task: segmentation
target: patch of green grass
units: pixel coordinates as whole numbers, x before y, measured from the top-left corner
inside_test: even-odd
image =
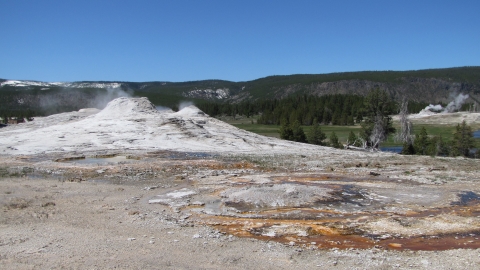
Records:
[[[6,167],[0,167],[0,178],[9,177],[20,177],[24,176],[28,173],[29,173],[33,172],[33,168],[25,167],[20,171],[18,170]]]
[[[238,128],[251,132],[261,135],[271,137],[280,138],[279,129],[281,127],[274,125],[263,125],[247,123],[229,123],[232,125]]]
[[[264,125],[256,124],[256,116],[248,118],[223,118],[221,120],[241,129],[261,135],[278,138],[280,137],[279,130],[281,126],[271,125]],[[429,136],[441,136],[444,141],[450,141],[453,137],[456,125],[445,125],[423,124],[413,124],[413,134],[420,132],[421,128],[425,127]],[[335,132],[341,143],[345,143],[347,141],[350,131],[353,131],[358,137],[361,130],[361,125],[349,126],[321,125],[322,131],[329,137],[332,132]],[[385,142],[380,145],[383,147],[402,146],[402,143],[396,142],[394,139],[394,134],[391,134]],[[306,135],[312,127],[310,126],[302,126]],[[476,126],[472,125],[472,131],[478,130],[480,126]],[[394,123],[395,129],[399,129],[398,123]],[[477,145],[480,145],[480,139],[476,139]]]
[[[320,125],[321,129],[326,135],[328,140],[333,131],[335,133],[339,139],[340,142],[345,143],[347,140],[350,132],[353,131],[358,137],[361,128],[360,125],[350,126],[345,126],[325,125]],[[309,130],[313,127],[311,126],[304,126],[303,128],[305,133],[308,134]]]
[[[9,176],[9,172],[8,172],[7,168],[3,167],[0,167],[0,177],[7,177]]]
[[[256,120],[255,116],[250,118],[244,118],[230,119],[226,118],[221,120],[241,129],[261,135],[272,137],[279,138],[280,136],[279,132],[280,126],[274,125],[268,125],[252,124],[252,119],[255,124]],[[322,131],[326,134],[328,138],[332,132],[335,132],[340,141],[345,142],[347,139],[350,132],[351,131],[358,135],[358,133],[360,130],[360,125],[352,126],[339,126],[325,125],[321,125]],[[302,127],[307,135],[312,126],[302,126]]]
[[[448,142],[452,140],[456,129],[456,124],[452,125],[453,124],[413,124],[413,135],[419,133],[423,126],[426,130],[428,135],[433,137],[434,136],[441,136],[444,142]],[[395,142],[394,137],[394,133],[388,137],[388,139],[381,146],[401,146],[401,143]],[[472,125],[472,131],[477,131],[480,127]],[[480,145],[480,139],[475,139],[477,145]],[[399,130],[399,126],[394,124],[394,125],[397,130]]]
[[[279,138],[280,137],[279,132],[279,126],[273,125],[265,125],[255,124],[258,116],[248,117],[238,117],[234,119],[231,117],[219,117],[220,120],[225,122],[238,128],[264,136]]]

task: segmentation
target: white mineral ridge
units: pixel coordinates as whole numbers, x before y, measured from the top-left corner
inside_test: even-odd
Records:
[[[154,105],[146,98],[124,98],[118,98],[108,103],[106,107],[101,111],[95,115],[95,118],[99,120],[102,119],[116,119],[129,118],[153,116],[158,115],[158,111]]]
[[[152,103],[146,98],[130,98],[122,97],[111,101],[103,110],[85,109],[78,111],[53,115],[46,117],[36,117],[34,121],[16,125],[12,125],[0,129],[0,154],[19,155],[24,154],[80,152],[103,150],[158,150],[224,152],[257,152],[267,150],[275,150],[299,153],[303,151],[329,149],[321,147],[281,140],[274,138],[262,136],[239,129],[221,121],[210,117],[194,106],[187,107],[178,112],[166,111],[158,111]]]
[[[191,195],[196,194],[196,192],[185,188],[183,189],[172,192],[166,194],[166,196],[171,197],[175,199],[187,197]]]

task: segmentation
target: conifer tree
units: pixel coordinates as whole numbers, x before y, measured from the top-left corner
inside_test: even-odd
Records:
[[[402,152],[401,150],[400,154],[405,155],[414,155],[415,153],[415,149],[412,143],[406,142],[404,142],[402,148]]]
[[[300,142],[306,142],[306,137],[303,129],[301,126],[299,121],[297,119],[291,127],[293,136],[293,141]]]
[[[344,147],[341,145],[337,136],[334,131],[333,133],[332,131],[330,138],[329,137],[330,145],[331,147],[338,148],[340,149]]]
[[[358,138],[353,131],[350,131],[347,143],[350,146],[359,146]]]
[[[282,139],[289,140],[293,140],[293,131],[291,127],[290,126],[287,121],[284,121],[281,126],[280,129],[279,134],[280,132],[280,138]]]
[[[448,143],[449,142],[444,141],[442,137],[440,136],[438,136],[437,143],[437,155],[442,156],[449,156],[450,152],[450,147]]]
[[[426,155],[428,154],[427,151],[428,148],[430,143],[428,135],[426,130],[425,127],[422,127],[421,132],[415,135],[414,145],[415,153],[418,155]]]
[[[470,148],[474,148],[475,144],[471,127],[466,124],[465,119],[460,126],[460,124],[457,125],[454,135],[452,143],[452,149],[451,154],[455,156],[461,155],[467,157],[469,156]]]
[[[308,138],[308,143],[318,145],[325,145],[324,139],[325,141],[326,137],[326,134],[322,132],[321,128],[316,119],[315,119],[313,123],[313,125],[308,134],[307,140]]]

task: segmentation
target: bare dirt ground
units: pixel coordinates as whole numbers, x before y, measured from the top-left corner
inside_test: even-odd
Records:
[[[326,159],[322,154],[286,155],[238,154],[227,155],[163,151],[149,152],[130,151],[94,158],[69,159],[52,154],[29,156],[3,156],[0,183],[0,269],[103,269],[107,268],[130,269],[313,269],[317,268],[360,269],[420,268],[427,269],[476,269],[480,261],[480,210],[478,161],[459,158],[404,157],[390,154],[371,154],[347,160],[333,157]]]

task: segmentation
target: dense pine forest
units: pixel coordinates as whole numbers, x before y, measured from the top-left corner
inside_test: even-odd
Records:
[[[249,117],[253,115],[259,115],[257,122],[258,124],[275,125],[280,125],[284,123],[293,123],[297,120],[301,125],[308,126],[312,125],[314,121],[326,125],[353,125],[362,121],[365,114],[364,107],[364,101],[365,97],[357,95],[339,94],[320,96],[307,95],[307,94],[288,97],[283,99],[248,101],[235,104],[230,103],[204,102],[197,105],[200,109],[213,117],[224,116],[230,116],[234,117],[238,115]],[[409,111],[412,113],[417,113],[428,105],[427,103],[411,101],[409,104]],[[397,111],[397,106],[394,101],[389,104],[391,111]]]

